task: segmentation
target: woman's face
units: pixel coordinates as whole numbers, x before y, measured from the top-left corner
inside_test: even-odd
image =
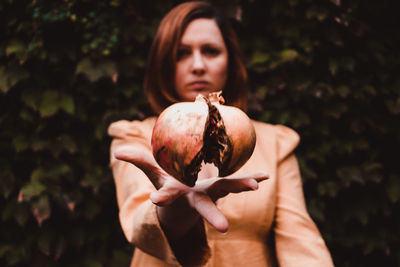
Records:
[[[205,18],[200,18],[192,21],[185,30],[178,48],[177,60],[175,72],[175,88],[178,96],[181,101],[193,101],[198,94],[206,95],[211,92],[222,90],[226,84],[228,72],[228,52],[222,35],[219,28],[214,20]]]

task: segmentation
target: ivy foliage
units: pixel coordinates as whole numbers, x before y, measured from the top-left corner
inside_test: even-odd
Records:
[[[111,122],[121,119],[141,119],[150,114],[142,89],[145,62],[152,37],[161,18],[170,8],[181,1],[154,0],[149,4],[134,0],[95,1],[91,0],[5,0],[0,3],[0,163],[0,266],[128,266],[133,249],[125,239],[120,228],[112,174],[109,168],[109,138],[105,131]],[[308,208],[325,239],[337,266],[400,266],[400,221],[398,217],[400,197],[400,166],[396,155],[400,145],[400,53],[399,21],[391,0],[367,1],[258,0],[226,1],[212,1],[240,22],[235,23],[246,56],[251,90],[249,94],[250,116],[261,121],[289,125],[303,137],[297,152],[302,172]]]

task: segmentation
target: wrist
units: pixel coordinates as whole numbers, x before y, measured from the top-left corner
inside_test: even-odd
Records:
[[[167,206],[157,206],[157,213],[160,224],[168,238],[168,239],[173,240],[179,239],[183,236],[196,225],[200,219],[200,215],[189,205],[187,200],[185,196],[181,196],[171,204]]]

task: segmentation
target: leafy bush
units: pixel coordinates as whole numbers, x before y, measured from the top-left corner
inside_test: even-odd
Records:
[[[179,1],[153,1],[151,5],[145,5],[140,1],[93,1],[7,0],[0,3],[1,32],[0,47],[0,123],[1,127],[0,240],[0,266],[128,266],[132,251],[120,228],[112,176],[108,164],[110,139],[106,133],[107,126],[117,119],[141,119],[150,114],[141,88],[146,58],[153,35],[161,17]],[[220,0],[215,2],[232,16],[242,17],[236,25],[246,56],[250,79],[250,115],[255,119],[288,125],[300,133],[302,140],[297,152],[301,166],[309,211],[321,230],[337,266],[396,266],[400,264],[399,245],[399,220],[395,215],[399,213],[400,189],[400,169],[396,155],[400,142],[400,113],[399,42],[397,13],[388,0],[373,2],[331,0],[327,1],[296,0],[278,1],[247,0],[234,2]]]

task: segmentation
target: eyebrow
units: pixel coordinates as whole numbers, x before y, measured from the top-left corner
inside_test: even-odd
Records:
[[[223,48],[224,46],[218,43],[212,42],[208,42],[201,44],[201,47],[206,46],[210,46],[218,48]],[[188,44],[179,43],[178,47],[181,48],[190,48],[193,46]]]

